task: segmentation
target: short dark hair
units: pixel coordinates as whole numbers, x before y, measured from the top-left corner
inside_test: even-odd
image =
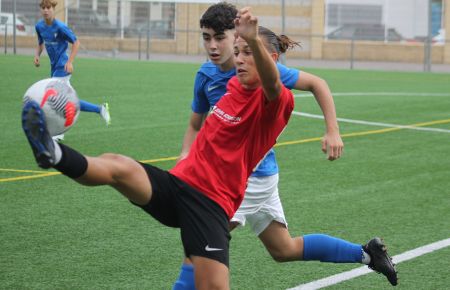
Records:
[[[236,17],[238,11],[236,7],[232,4],[225,2],[220,2],[211,6],[210,6],[202,16],[200,20],[200,27],[210,28],[214,30],[214,31],[218,33],[222,33],[226,30],[233,29],[235,28],[234,21]]]

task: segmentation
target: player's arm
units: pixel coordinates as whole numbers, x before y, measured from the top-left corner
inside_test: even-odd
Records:
[[[71,52],[68,60],[65,65],[65,71],[69,73],[72,73],[73,71],[73,62],[78,51],[78,50],[80,43],[78,39],[72,43]]]
[[[258,35],[258,19],[250,13],[250,8],[247,7],[240,10],[235,21],[236,33],[245,40],[251,49],[255,63],[262,85],[266,97],[269,102],[279,97],[282,89],[282,85],[280,80],[279,73],[274,60],[278,56],[272,56],[266,49],[261,38]]]
[[[313,94],[323,113],[326,125],[326,132],[322,140],[322,151],[328,154],[328,159],[333,160],[338,159],[342,154],[344,145],[339,132],[339,128],[336,116],[335,106],[331,92],[326,81],[317,76],[302,71],[299,75],[298,79],[294,86],[295,89],[306,91],[309,91]]]
[[[38,67],[40,66],[40,56],[44,48],[44,45],[43,40],[36,26],[36,32],[38,39],[38,44],[35,51],[34,62],[35,66]]]
[[[179,161],[185,158],[188,154],[191,146],[197,135],[203,124],[206,114],[201,114],[193,112],[192,112],[187,129],[186,130],[185,135],[183,141],[181,152],[179,157],[178,160]]]
[[[38,44],[36,48],[34,59],[34,65],[37,67],[41,66],[40,65],[40,56],[44,48],[44,44],[42,43],[40,44]]]

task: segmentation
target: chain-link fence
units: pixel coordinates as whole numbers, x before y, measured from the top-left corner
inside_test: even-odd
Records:
[[[450,25],[450,0],[367,0],[363,1],[353,0],[250,0],[230,1],[239,7],[251,6],[261,25],[268,27],[278,33],[284,33],[293,39],[301,42],[302,48],[288,54],[287,58],[335,61],[348,61],[350,68],[357,61],[388,62],[423,63],[425,71],[433,64],[450,64],[450,44],[445,31],[445,24]],[[56,10],[56,17],[65,22],[76,33],[81,43],[80,54],[88,54],[113,58],[119,54],[127,54],[138,59],[147,59],[149,55],[159,53],[185,55],[203,55],[199,25],[199,19],[208,6],[219,1],[197,0],[187,1],[181,0],[173,2],[166,1],[68,0],[59,0]],[[0,26],[0,43],[6,52],[34,48],[36,44],[34,25],[40,18],[39,0],[0,0],[1,21]]]

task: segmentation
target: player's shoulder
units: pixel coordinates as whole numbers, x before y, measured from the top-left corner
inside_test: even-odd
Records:
[[[54,19],[53,25],[54,25],[60,28],[63,27],[67,27],[67,26],[64,22],[57,19]]]
[[[295,71],[299,72],[300,70],[300,69],[289,67],[279,62],[276,63],[278,70],[284,72],[282,71],[297,72]]]
[[[232,76],[234,77],[231,77],[227,84],[227,91],[233,93],[241,93],[246,94],[250,91],[244,90],[244,89],[240,83],[236,76]]]
[[[197,73],[205,76],[211,78],[217,75],[218,71],[218,67],[213,63],[208,61],[201,65]]]
[[[43,19],[42,19],[38,21],[35,25],[36,28],[43,28],[45,24]]]
[[[216,80],[220,79],[228,81],[229,79],[235,75],[235,69],[233,68],[227,71],[221,71],[218,65],[215,64],[209,61],[208,61],[204,63],[203,63],[199,69],[198,71],[198,75],[202,75],[207,78]]]

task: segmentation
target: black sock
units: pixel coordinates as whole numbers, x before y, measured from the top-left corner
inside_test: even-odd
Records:
[[[59,171],[63,174],[71,178],[75,179],[84,175],[87,169],[88,164],[87,160],[83,155],[71,148],[63,144],[59,143],[62,152],[62,156],[60,162],[52,167]]]

